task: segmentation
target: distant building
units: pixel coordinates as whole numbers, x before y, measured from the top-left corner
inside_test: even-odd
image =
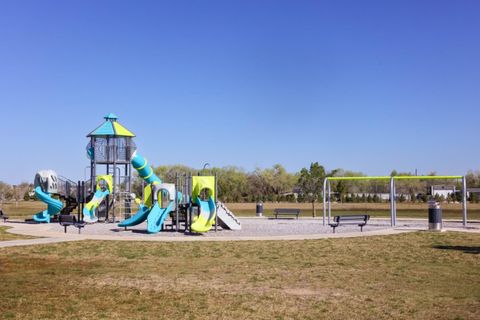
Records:
[[[467,196],[469,199],[472,194],[476,194],[479,199],[480,197],[480,188],[467,188]]]
[[[430,188],[430,194],[435,197],[436,196],[442,196],[445,198],[446,198],[450,195],[457,193],[457,191],[456,186],[452,185],[432,185]]]
[[[369,196],[373,198],[376,195],[379,199],[387,201],[391,200],[390,199],[390,193],[350,193],[349,195],[352,197],[359,197],[359,198],[363,197],[367,197]]]
[[[280,193],[281,196],[293,196],[295,200],[296,201],[297,201],[299,194],[303,193],[300,187],[293,187],[292,191]]]

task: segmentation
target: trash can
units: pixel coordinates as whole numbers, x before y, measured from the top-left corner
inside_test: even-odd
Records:
[[[434,231],[441,231],[442,229],[442,211],[439,203],[435,201],[429,201],[428,206],[428,214],[429,230]]]
[[[262,217],[263,215],[263,203],[261,202],[257,202],[256,207],[256,216],[258,217]]]

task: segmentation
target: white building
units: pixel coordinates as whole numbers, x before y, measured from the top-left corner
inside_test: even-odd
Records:
[[[446,199],[449,195],[454,194],[457,192],[456,186],[440,185],[432,185],[431,188],[430,192],[432,196],[437,196],[435,195],[442,196]]]

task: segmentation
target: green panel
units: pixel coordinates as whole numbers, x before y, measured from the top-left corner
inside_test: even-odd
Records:
[[[97,191],[100,187],[99,186],[99,182],[100,180],[104,180],[107,184],[108,190],[111,192],[109,193],[113,193],[113,179],[112,175],[98,175],[96,179],[96,187]]]
[[[115,130],[115,134],[118,136],[123,136],[132,137],[136,136],[134,134],[119,123],[117,122],[113,122],[113,125]]]
[[[194,203],[196,199],[200,194],[200,192],[204,189],[210,190],[209,191],[209,196],[214,197],[215,197],[215,177],[213,176],[193,176],[192,179],[192,200]]]
[[[460,179],[464,177],[462,176],[392,176],[396,180],[423,180],[444,179]],[[390,176],[359,176],[355,177],[330,177],[326,178],[330,181],[351,180],[390,180],[392,177]]]
[[[355,177],[328,177],[327,179],[331,181],[348,180],[388,180],[392,178],[389,176],[357,176]]]
[[[147,184],[149,185],[145,186],[143,194],[143,201],[145,206],[150,207],[152,206],[153,201],[151,184]]]
[[[461,179],[464,177],[462,176],[395,176],[394,179],[397,180],[424,180],[443,179]]]

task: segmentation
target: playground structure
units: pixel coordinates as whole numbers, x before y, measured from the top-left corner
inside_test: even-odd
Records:
[[[90,140],[86,149],[90,164],[85,170],[89,172],[89,180],[85,176],[85,181],[76,183],[63,177],[59,178],[53,170],[40,171],[35,178],[35,195],[49,206],[46,210],[34,216],[33,221],[49,223],[57,214],[70,214],[75,207],[78,209],[78,221],[93,223],[100,221],[113,223],[124,220],[118,224],[125,229],[147,221],[147,233],[157,233],[164,229],[168,217],[172,219],[171,227],[179,231],[203,233],[220,226],[224,229],[241,230],[241,224],[231,211],[216,199],[216,176],[177,175],[175,183],[165,183],[156,175],[146,159],[138,153],[133,139],[135,135],[117,121],[117,116],[111,113],[104,117],[105,122],[87,135]],[[137,172],[139,177],[143,179],[143,197],[137,197],[132,191],[132,166]],[[68,202],[64,209],[62,201],[52,198],[50,194],[56,194]],[[132,215],[135,204],[138,205],[138,211]]]
[[[171,227],[179,231],[195,232],[200,233],[209,231],[214,226],[216,231],[219,224],[223,229],[240,230],[241,224],[225,205],[216,200],[216,176],[208,176],[176,175],[174,183],[165,183],[157,176],[144,158],[135,152],[131,165],[137,170],[139,175],[148,184],[144,187],[143,200],[136,199],[140,209],[135,215],[121,222],[119,226],[124,228],[136,226],[147,220],[147,233],[156,233],[161,231],[167,218],[171,218]]]
[[[241,230],[241,223],[226,206],[217,200],[217,183],[216,176],[194,176],[190,174],[176,175],[175,180],[168,183],[163,182],[156,174],[145,158],[139,154],[133,139],[135,135],[117,121],[117,116],[111,113],[104,117],[105,121],[86,136],[90,139],[86,149],[90,164],[87,168],[89,173],[89,178],[77,183],[58,175],[52,170],[39,171],[35,177],[35,193],[38,198],[47,204],[47,209],[34,215],[33,221],[48,223],[59,214],[69,214],[77,207],[77,220],[92,223],[99,221],[117,223],[125,229],[138,225],[146,221],[148,233],[156,233],[165,229],[167,218],[171,219],[171,230],[202,233],[220,226],[224,229]],[[424,180],[443,179],[462,179],[463,226],[467,226],[466,180],[464,176],[358,176],[356,177],[326,177],[323,186],[323,225],[331,222],[331,181],[379,180],[390,181],[390,206],[391,226],[396,226],[397,215],[396,204],[397,200],[396,181],[411,179]],[[139,177],[143,179],[143,195],[139,197],[132,193],[132,166],[137,172]],[[139,210],[131,215],[137,205]],[[61,200],[65,201],[65,207]]]
[[[118,122],[116,114],[110,113],[104,117],[105,121],[86,136],[91,140],[87,146],[87,156],[90,161],[90,165],[86,168],[90,173],[89,179],[85,178],[89,194],[96,193],[92,203],[87,203],[86,208],[91,207],[96,209],[97,216],[93,217],[91,210],[87,211],[84,210],[84,216],[90,216],[91,222],[95,222],[99,218],[105,221],[115,222],[116,215],[123,215],[123,218],[128,217],[132,211],[131,187],[132,183],[132,172],[130,162],[136,150],[136,146],[133,140],[135,136],[132,132]],[[102,177],[103,181],[107,182],[108,188],[108,192],[99,193],[98,186],[98,176]]]
[[[464,227],[467,226],[467,195],[466,180],[465,176],[354,176],[350,177],[329,177],[325,178],[323,186],[323,225],[330,224],[331,222],[331,185],[330,181],[342,181],[381,180],[390,180],[390,206],[391,226],[396,226],[397,220],[397,211],[396,207],[397,197],[396,186],[395,181],[400,180],[432,180],[461,179],[462,183],[462,222]],[[328,214],[328,222],[327,219],[327,212]]]
[[[69,214],[78,205],[77,186],[73,181],[57,175],[56,171],[50,170],[44,170],[36,173],[34,181],[34,189],[35,195],[38,199],[47,204],[47,209],[34,215],[33,220],[37,222],[44,222],[49,223],[53,217],[60,213],[65,214]],[[60,198],[58,199],[53,198],[52,195],[56,195]],[[66,205],[64,206],[61,200],[65,201]]]

